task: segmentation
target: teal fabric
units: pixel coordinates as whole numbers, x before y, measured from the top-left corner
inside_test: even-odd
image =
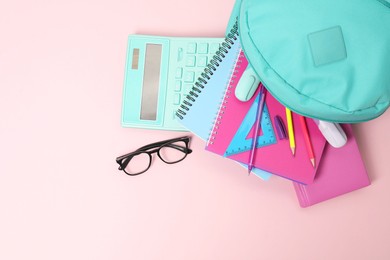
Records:
[[[264,84],[274,97],[287,107],[300,114],[328,121],[350,123],[368,121],[381,115],[389,107],[390,93],[390,11],[389,0],[315,0],[240,0],[241,4],[239,9],[239,27],[241,43],[248,60]]]

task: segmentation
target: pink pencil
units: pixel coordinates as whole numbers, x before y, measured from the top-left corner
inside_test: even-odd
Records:
[[[310,137],[308,131],[305,119],[305,117],[300,115],[299,117],[300,119],[301,126],[302,128],[307,151],[311,162],[313,166],[314,168],[315,166],[315,160],[313,151]]]

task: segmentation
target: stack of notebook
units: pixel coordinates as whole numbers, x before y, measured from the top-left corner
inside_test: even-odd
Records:
[[[350,125],[342,125],[348,137],[348,143],[341,148],[333,148],[327,144],[315,123],[311,120],[306,120],[316,160],[316,166],[311,165],[306,152],[303,134],[301,128],[295,126],[296,153],[293,157],[287,140],[281,140],[276,136],[274,121],[275,116],[279,116],[285,121],[285,108],[268,92],[261,120],[261,128],[256,146],[255,168],[254,173],[266,180],[272,174],[292,180],[301,206],[306,207],[368,185],[370,182]],[[206,150],[240,163],[245,167],[248,161],[251,146],[257,106],[259,99],[258,92],[247,102],[241,102],[234,96],[234,91],[248,63],[240,45],[237,24],[234,24],[220,48],[210,62],[202,75],[184,100],[176,114],[179,121],[183,126],[206,141]],[[299,126],[298,118],[293,116],[293,122]]]

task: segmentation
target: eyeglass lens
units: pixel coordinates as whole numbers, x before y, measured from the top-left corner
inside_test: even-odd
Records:
[[[144,152],[142,152],[138,154],[133,156],[129,162],[127,164],[124,169],[125,172],[129,174],[138,174],[143,172],[147,170],[149,167],[151,163],[151,158],[149,154]],[[127,159],[123,160],[126,161],[126,160]]]
[[[182,160],[186,157],[187,154],[185,150],[182,149],[186,148],[186,143],[183,141],[176,141],[178,142],[169,143],[161,147],[158,153],[160,157],[164,162],[169,163],[174,163],[178,162]]]

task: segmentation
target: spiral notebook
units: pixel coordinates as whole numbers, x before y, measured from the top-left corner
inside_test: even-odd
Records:
[[[209,137],[212,125],[219,110],[220,105],[225,93],[226,87],[229,83],[238,58],[241,47],[238,37],[238,26],[236,22],[227,35],[220,48],[208,64],[204,71],[195,83],[192,88],[182,102],[176,113],[176,116],[180,123],[187,129],[202,139],[206,141]],[[265,180],[269,179],[271,174],[256,168],[254,168],[252,173]],[[246,168],[246,164],[241,164]]]
[[[294,187],[301,207],[307,207],[312,205],[350,192],[370,185],[370,181],[355,138],[352,129],[351,125],[342,125],[343,128],[347,136],[348,140],[346,145],[340,148],[334,148],[328,144],[325,148],[323,157],[317,173],[313,183],[308,185],[305,185],[294,183]]]
[[[237,25],[235,25],[222,44],[221,48],[217,51],[213,58],[207,65],[204,71],[195,83],[192,88],[184,99],[176,113],[180,123],[189,130],[201,138],[206,139],[210,132],[210,126],[214,119],[215,115],[214,111],[218,111],[219,106],[225,90],[225,88],[229,80],[240,49],[240,43],[238,39]]]
[[[293,119],[295,133],[296,149],[295,157],[291,153],[288,140],[279,140],[275,137],[274,116],[279,115],[286,123],[285,107],[272,97],[271,93],[267,93],[263,117],[261,120],[261,129],[257,144],[256,155],[254,166],[265,171],[305,184],[312,183],[325,146],[325,140],[315,123],[311,120],[307,120],[307,124],[317,165],[313,167],[307,154],[303,133],[300,124],[298,116],[294,114]],[[237,83],[248,65],[245,55],[241,52],[235,68],[233,78],[234,78],[227,87],[225,96],[206,146],[206,150],[234,160],[243,163],[247,163],[251,147],[253,126],[255,122],[255,118],[259,89],[252,98],[252,99],[246,102],[241,102],[235,97],[234,93]]]

